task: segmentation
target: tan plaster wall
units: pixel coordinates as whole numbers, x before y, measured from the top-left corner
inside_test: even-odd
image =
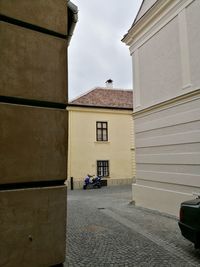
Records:
[[[0,95],[19,97],[29,99],[42,100],[63,103],[67,103],[67,81],[66,77],[67,69],[67,45],[65,40],[20,27],[4,22],[0,22],[0,36],[1,34],[0,43],[0,71],[1,75],[0,84]]]
[[[130,182],[128,179],[132,179],[135,173],[134,151],[130,149],[134,147],[133,138],[131,134],[133,125],[132,124],[132,111],[122,111],[95,109],[84,109],[70,110],[69,106],[69,145],[68,178],[72,177],[76,180],[83,180],[87,174],[96,174],[96,165],[97,160],[109,160],[110,168],[110,175],[108,179],[126,179]],[[108,121],[108,142],[96,142],[96,121]]]
[[[63,34],[67,34],[67,1],[65,0],[9,0],[0,0],[0,13],[9,17],[13,17],[16,19],[35,25]]]
[[[65,261],[65,249],[66,237],[65,233],[66,229],[66,201],[67,191],[66,186],[57,187],[19,190],[4,191],[0,191],[0,266],[13,267],[38,267],[51,266]]]
[[[66,180],[66,164],[67,144],[66,140],[67,128],[67,114],[65,110],[58,110],[7,104],[2,104],[1,102],[0,107],[0,163],[0,183],[26,182],[29,181],[52,180]]]

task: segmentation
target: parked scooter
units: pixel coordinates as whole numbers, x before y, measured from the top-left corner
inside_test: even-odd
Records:
[[[101,177],[99,176],[92,176],[88,174],[85,179],[84,182],[83,188],[84,190],[86,189],[90,189],[101,188]]]

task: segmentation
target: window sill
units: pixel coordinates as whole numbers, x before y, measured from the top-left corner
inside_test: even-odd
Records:
[[[96,141],[93,143],[104,144],[109,144],[111,142],[109,141]]]

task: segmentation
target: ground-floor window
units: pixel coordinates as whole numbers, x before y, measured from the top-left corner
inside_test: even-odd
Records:
[[[97,175],[100,176],[106,177],[109,176],[109,161],[107,160],[98,160],[97,163]]]

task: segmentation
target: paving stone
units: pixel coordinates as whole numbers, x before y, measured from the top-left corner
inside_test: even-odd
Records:
[[[131,201],[131,186],[115,186],[113,187],[104,187],[100,189],[92,190],[76,190],[68,192],[68,215],[67,254],[66,261],[64,266],[75,267],[81,266],[88,267],[108,267],[112,266],[121,267],[134,267],[159,266],[167,267],[172,266],[191,267],[200,265],[200,255],[199,250],[195,250],[192,244],[181,236],[177,222],[177,218],[164,214],[146,209],[137,207],[128,203]]]

